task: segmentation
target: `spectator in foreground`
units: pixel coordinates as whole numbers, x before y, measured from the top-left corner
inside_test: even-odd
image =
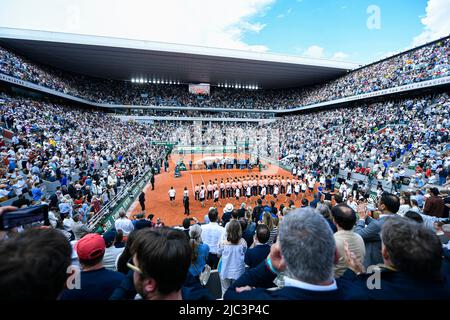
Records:
[[[106,269],[103,264],[103,259],[105,252],[105,241],[100,235],[93,233],[85,236],[76,243],[75,248],[82,271],[81,272],[80,289],[77,288],[64,290],[61,296],[61,300],[108,300],[115,288],[119,286],[125,277],[123,274]]]
[[[346,260],[351,270],[355,272],[347,271],[343,277],[353,277],[353,283],[359,285],[364,294],[364,298],[382,300],[418,300],[443,299],[450,300],[450,281],[442,275],[441,268],[443,263],[441,242],[435,233],[423,225],[411,219],[398,216],[386,220],[383,225],[381,235],[383,264],[379,270],[378,284],[373,279],[373,273],[364,274],[365,270],[347,247]],[[367,288],[367,283],[372,283],[376,289]]]
[[[354,231],[362,237],[365,243],[366,251],[364,265],[366,268],[370,265],[374,265],[383,263],[383,259],[381,255],[381,239],[380,235],[382,227],[387,218],[394,216],[400,208],[400,201],[397,196],[386,192],[383,192],[378,202],[378,210],[382,212],[378,220],[369,216],[366,204],[360,204],[357,209],[359,217]]]
[[[124,247],[118,248],[115,247],[115,242],[117,234],[116,230],[112,230],[105,232],[103,235],[103,240],[104,238],[106,248],[105,249],[105,253],[103,259],[103,263],[106,269],[114,271],[118,271],[117,270],[116,262],[118,258],[122,253],[124,249]]]
[[[334,223],[337,227],[337,231],[334,235],[337,252],[339,255],[339,259],[334,268],[334,275],[336,279],[342,276],[347,269],[347,265],[345,262],[345,255],[344,244],[347,243],[350,249],[355,255],[358,260],[363,263],[365,255],[365,246],[364,241],[361,236],[353,231],[353,228],[357,220],[355,211],[351,207],[343,203],[333,207],[331,212],[333,217]]]
[[[144,228],[148,228],[152,227],[152,223],[150,220],[146,219],[144,213],[140,213],[136,215],[136,220],[133,221],[134,228],[135,230],[139,230]]]
[[[124,237],[127,237],[131,231],[132,232],[134,229],[134,227],[132,222],[127,216],[125,210],[122,209],[119,213],[119,217],[115,222],[115,229],[118,230],[122,230],[123,232]]]
[[[71,225],[71,230],[73,233],[75,237],[75,240],[78,240],[85,236],[87,234],[91,232],[91,231],[87,226],[87,225],[82,222],[82,216],[79,214],[75,214],[77,215],[74,215],[72,224]]]
[[[182,296],[181,289],[186,279],[191,262],[191,249],[188,241],[185,235],[182,231],[163,227],[155,229],[143,229],[138,232],[132,246],[133,258],[132,264],[127,264],[134,272],[134,287],[141,297],[146,300],[181,300]]]
[[[201,226],[202,228],[202,235],[203,243],[207,244],[210,249],[207,262],[210,266],[213,269],[217,268],[218,263],[219,259],[218,254],[218,244],[222,237],[225,232],[225,228],[218,224],[218,213],[217,209],[212,207],[209,211],[208,216],[210,223]]]
[[[190,237],[190,242],[192,253],[191,265],[189,269],[190,273],[195,277],[198,278],[200,274],[203,270],[205,268],[206,262],[208,258],[209,252],[209,246],[203,243],[201,235],[202,233],[202,229],[200,225],[195,224],[190,227],[189,233]]]
[[[249,268],[253,268],[260,264],[261,262],[265,260],[268,255],[270,251],[270,247],[267,243],[270,237],[270,231],[267,225],[263,224],[259,224],[256,229],[256,233],[254,239],[252,247],[247,250],[245,254],[245,263]]]
[[[253,269],[249,269],[246,273],[230,286],[224,296],[226,300],[321,300],[343,299],[344,295],[333,276],[333,269],[335,257],[335,243],[332,232],[325,219],[312,208],[308,207],[295,210],[286,215],[280,224],[279,239],[272,247],[269,255],[266,260]],[[266,290],[273,286],[273,281],[280,272],[284,272],[284,287],[277,290]]]
[[[223,295],[228,288],[228,287],[244,273],[245,269],[245,252],[247,248],[247,243],[242,237],[242,231],[240,223],[236,220],[232,220],[228,223],[226,235],[226,240],[220,241],[218,248],[218,253],[221,257],[218,269],[221,281],[222,291]]]
[[[52,229],[30,229],[6,240],[0,241],[0,300],[15,300],[19,301],[36,300],[56,300],[63,290],[65,286],[68,276],[68,268],[71,262],[71,254],[72,250],[70,245],[62,233]]]
[[[439,190],[435,187],[430,189],[430,197],[425,201],[425,205],[423,211],[423,213],[428,215],[437,217],[442,218],[444,214],[444,209],[445,205],[444,200],[440,197],[439,196]]]

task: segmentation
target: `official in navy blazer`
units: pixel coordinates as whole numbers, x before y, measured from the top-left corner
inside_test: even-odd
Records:
[[[259,224],[256,229],[256,233],[254,239],[252,247],[247,250],[245,254],[245,263],[249,268],[253,268],[260,264],[260,263],[266,259],[270,251],[270,247],[267,243],[270,237],[270,231],[267,225],[263,224]]]
[[[339,300],[345,298],[343,292],[338,286],[333,274],[333,267],[336,260],[336,249],[333,234],[325,218],[316,212],[314,208],[306,207],[291,212],[280,222],[279,236],[278,241],[272,245],[270,253],[266,260],[255,268],[247,270],[226,292],[224,296],[224,300]],[[281,289],[266,290],[270,287],[275,287],[273,281],[280,272],[284,273],[284,285]]]

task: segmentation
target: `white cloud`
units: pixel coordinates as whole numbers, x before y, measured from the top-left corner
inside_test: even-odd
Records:
[[[243,50],[262,51],[269,50],[264,44],[249,45],[244,40],[245,33],[259,33],[266,25],[253,21],[264,15],[268,7],[276,0],[218,0],[214,1],[206,0],[189,1],[179,0],[152,1],[134,0],[95,0],[42,0],[38,1],[20,0],[1,0],[2,6],[0,13],[0,25],[6,27],[33,29],[125,38],[196,45]]]
[[[307,57],[314,58],[323,58],[324,56],[324,48],[321,47],[316,45],[311,45],[313,46],[308,47],[306,51],[303,52],[303,55]]]
[[[341,60],[342,60],[348,57],[349,55],[345,53],[341,52],[337,52],[333,54],[332,59]]]
[[[285,17],[291,14],[292,10],[292,8],[289,8],[286,12],[281,14],[277,15],[277,19],[278,18],[280,19]]]
[[[413,46],[417,46],[431,41],[450,34],[450,0],[428,0],[426,11],[426,15],[421,19],[421,23],[424,25],[424,29],[422,33],[417,36],[413,39]]]
[[[267,25],[265,24],[255,23],[253,24],[248,22],[244,22],[239,25],[242,27],[242,30],[247,31],[258,33]]]
[[[338,51],[340,52],[330,53],[326,52],[324,48],[317,45],[311,45],[305,50],[300,46],[298,46],[294,48],[296,52],[305,57],[321,59],[343,60],[346,60],[350,55],[346,53],[342,52]]]

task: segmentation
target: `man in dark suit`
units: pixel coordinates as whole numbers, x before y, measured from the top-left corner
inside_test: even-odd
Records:
[[[153,172],[151,175],[150,181],[152,188],[151,190],[154,190],[154,186],[155,180]]]
[[[142,191],[139,196],[139,201],[141,208],[142,211],[145,211],[145,195],[144,191]]]
[[[386,219],[396,214],[400,206],[400,201],[398,196],[385,192],[381,195],[377,208],[381,213],[379,219],[377,220],[369,216],[366,204],[359,204],[357,211],[359,219],[354,229],[354,232],[360,235],[364,240],[366,248],[366,252],[364,264],[366,268],[370,265],[375,265],[383,262],[381,254],[381,240],[380,235],[381,229]]]
[[[270,237],[270,231],[266,224],[259,224],[256,229],[256,233],[254,237],[254,241],[252,247],[247,250],[245,254],[245,264],[249,266],[249,268],[253,268],[260,264],[260,263],[266,259],[270,251],[270,247],[267,243]]]
[[[342,281],[346,280],[352,282],[353,288],[359,287],[359,291],[364,293],[361,298],[380,300],[416,300],[445,299],[450,300],[450,288],[449,275],[442,272],[443,259],[442,254],[442,245],[435,232],[411,219],[395,216],[385,220],[381,231],[383,264],[377,268],[370,268],[366,274],[363,266],[357,261],[356,257],[351,255],[347,247],[346,261],[350,269],[338,280]]]
[[[326,220],[312,208],[302,208],[291,212],[280,222],[279,239],[271,248],[269,256],[256,267],[247,271],[229,287],[224,296],[224,300],[336,300],[344,298],[343,291],[338,287],[333,275],[333,268],[336,249],[333,234]],[[276,290],[266,290],[273,285],[273,281],[280,272],[284,272],[284,287]]]

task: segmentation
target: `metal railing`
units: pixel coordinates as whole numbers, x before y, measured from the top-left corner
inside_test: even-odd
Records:
[[[140,176],[135,177],[131,182],[127,184],[118,192],[114,198],[109,201],[106,205],[102,207],[100,211],[93,215],[89,221],[88,226],[91,230],[97,228],[101,225],[108,219],[111,217],[111,214],[117,212],[118,210],[126,199],[133,195],[135,187],[141,184],[145,179],[145,183],[150,179],[151,173],[151,169],[149,169]]]

